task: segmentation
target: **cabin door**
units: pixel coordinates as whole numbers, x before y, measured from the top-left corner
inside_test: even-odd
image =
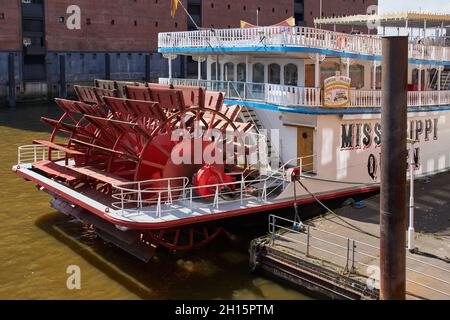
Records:
[[[315,65],[313,64],[309,64],[305,65],[305,87],[311,87],[309,88],[315,87]]]
[[[314,143],[314,128],[301,126],[302,127],[297,127],[297,158],[308,157],[310,158],[303,159],[303,172],[313,172],[313,166],[314,158],[308,156],[312,156],[314,153],[313,147]]]

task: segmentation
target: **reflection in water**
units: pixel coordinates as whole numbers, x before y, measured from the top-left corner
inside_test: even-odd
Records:
[[[39,122],[40,116],[56,118],[60,111],[53,105],[38,106],[34,105],[10,109],[0,108],[0,249],[0,299],[305,299],[301,294],[249,273],[247,252],[249,240],[266,232],[266,226],[249,228],[233,229],[233,234],[224,235],[209,246],[198,251],[174,256],[161,249],[148,264],[143,263],[97,237],[90,229],[59,213],[51,211],[49,204],[50,197],[36,189],[33,184],[27,183],[11,172],[11,167],[17,160],[17,147],[37,139],[48,139],[49,128]],[[81,269],[81,290],[68,290],[66,286],[67,275],[66,270],[69,265],[78,265]]]

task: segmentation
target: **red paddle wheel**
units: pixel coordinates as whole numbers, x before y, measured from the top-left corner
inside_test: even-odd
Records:
[[[78,152],[74,157],[67,155],[66,164],[69,169],[82,173],[84,178],[71,183],[72,185],[85,186],[111,197],[116,183],[126,183],[129,187],[141,182],[140,188],[151,190],[161,190],[167,187],[167,180],[172,178],[170,188],[176,189],[183,186],[183,181],[175,178],[185,177],[196,187],[213,184],[231,182],[236,179],[227,173],[235,174],[244,171],[247,166],[237,163],[236,155],[239,150],[248,150],[241,135],[253,129],[250,124],[236,122],[241,107],[223,105],[223,95],[219,93],[210,93],[199,87],[179,87],[174,89],[157,87],[127,87],[126,92],[131,99],[122,99],[104,95],[102,103],[94,104],[59,99],[55,100],[65,113],[59,120],[41,119],[54,127],[50,142],[55,143],[58,136],[66,136],[67,142],[64,146]],[[222,230],[220,226],[204,225],[190,225],[183,228],[164,228],[139,230],[141,241],[173,250],[188,250],[200,247],[208,243],[218,236]],[[154,204],[162,192],[156,193],[148,192],[144,194],[146,204]],[[196,195],[206,198],[211,196],[212,191],[207,188],[199,188]],[[174,201],[179,197],[181,192],[174,192],[171,196]],[[210,159],[205,159],[204,154],[208,154]],[[133,100],[139,97],[146,100]],[[130,195],[131,201],[136,195]]]

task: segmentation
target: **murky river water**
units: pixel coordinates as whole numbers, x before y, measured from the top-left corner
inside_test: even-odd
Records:
[[[147,265],[120,250],[103,242],[78,223],[53,210],[49,205],[50,197],[11,172],[11,167],[17,160],[17,146],[31,143],[34,139],[48,139],[49,128],[39,121],[40,116],[57,117],[59,110],[55,105],[42,105],[18,106],[14,111],[0,106],[0,299],[208,299],[308,299],[302,294],[261,277],[249,273],[247,252],[249,240],[264,233],[267,228],[232,230],[233,234],[222,237],[204,249],[179,256],[173,256],[161,250]],[[66,271],[69,264],[81,267],[81,290],[68,290],[66,284],[68,275]]]

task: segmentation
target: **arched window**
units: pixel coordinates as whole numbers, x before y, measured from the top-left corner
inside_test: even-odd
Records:
[[[413,72],[413,83],[414,85],[418,85],[419,81],[419,71],[418,69],[414,69]],[[425,70],[422,69],[421,72],[421,82],[423,88],[424,86],[425,74]]]
[[[227,81],[234,81],[234,64],[230,62],[226,63],[225,62],[224,69],[224,80]]]
[[[298,84],[298,69],[296,65],[291,63],[284,66],[284,84],[286,85],[293,86],[297,86]]]
[[[351,85],[353,87],[359,89],[364,87],[364,66],[360,65],[356,64],[358,65],[353,65],[350,67],[350,71]]]
[[[260,63],[257,63],[253,65],[253,82],[256,83],[264,83],[265,78],[265,74],[264,65]]]
[[[382,71],[381,66],[377,66],[376,71],[376,76],[375,89],[379,90],[381,87]],[[373,66],[371,69],[371,90],[373,87]]]
[[[320,85],[323,85],[325,79],[336,75],[336,72],[340,70],[340,66],[337,63],[329,61],[324,61],[320,66],[320,75],[321,73],[320,80]]]
[[[237,66],[237,81],[242,82],[246,82],[246,64],[244,63],[239,63]]]
[[[268,82],[272,84],[280,84],[281,82],[280,75],[281,69],[279,65],[274,63],[268,66]]]

